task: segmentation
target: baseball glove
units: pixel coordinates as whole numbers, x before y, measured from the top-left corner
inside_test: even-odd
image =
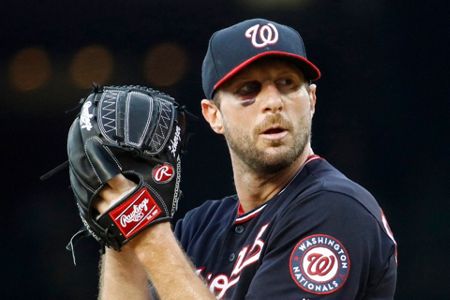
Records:
[[[106,86],[95,88],[82,103],[81,112],[72,124],[68,133],[67,149],[71,187],[74,193],[82,222],[87,230],[103,247],[107,246],[117,250],[147,227],[159,222],[169,221],[175,212],[180,197],[181,157],[186,135],[186,115],[184,109],[169,96],[156,90],[140,86]],[[120,173],[136,183],[136,188],[121,199],[100,216],[92,204],[109,179]]]

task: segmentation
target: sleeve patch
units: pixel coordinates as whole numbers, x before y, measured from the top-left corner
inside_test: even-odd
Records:
[[[295,283],[303,290],[310,293],[320,295],[325,295],[333,293],[339,290],[346,282],[350,269],[350,258],[347,251],[340,241],[331,236],[323,234],[314,234],[306,237],[296,244],[291,254],[289,262],[289,268],[291,276]]]

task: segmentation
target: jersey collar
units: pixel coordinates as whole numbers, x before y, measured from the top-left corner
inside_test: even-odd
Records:
[[[243,209],[240,203],[239,202],[238,209],[238,215],[235,221],[235,224],[241,224],[246,222],[258,216],[261,211],[266,207],[267,203],[266,203],[259,207],[253,210],[246,213],[244,213]]]
[[[235,225],[244,223],[258,216],[263,210],[266,206],[268,202],[264,203],[263,205],[256,208],[246,213],[244,213],[244,211],[238,199],[238,201],[237,216],[234,223]],[[305,162],[293,178],[289,182],[275,197],[280,194],[284,192],[289,185],[297,176],[301,171],[306,164],[312,161],[317,159],[321,159],[322,158],[318,155],[313,154],[313,155],[308,156]]]

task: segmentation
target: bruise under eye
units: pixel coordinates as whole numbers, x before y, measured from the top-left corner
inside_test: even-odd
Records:
[[[252,104],[256,101],[255,97],[251,97],[253,98],[249,98],[241,100],[240,104],[243,106],[248,106]]]

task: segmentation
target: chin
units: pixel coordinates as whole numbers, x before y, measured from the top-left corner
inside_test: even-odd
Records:
[[[269,174],[275,173],[287,168],[287,166],[288,168],[291,164],[292,163],[286,160],[279,160],[281,161],[266,162],[260,165],[258,169],[258,171],[262,173]]]
[[[290,161],[294,160],[298,157],[298,153],[293,149],[295,148],[291,145],[282,145],[280,146],[267,148],[262,151],[264,158],[267,162],[271,162],[275,163],[280,162],[287,160]]]
[[[277,153],[266,154],[264,158],[261,162],[260,168],[264,170],[266,173],[267,171],[274,172],[279,171],[292,165],[298,157],[299,156],[292,152],[294,151],[282,151],[284,152],[277,151]]]

